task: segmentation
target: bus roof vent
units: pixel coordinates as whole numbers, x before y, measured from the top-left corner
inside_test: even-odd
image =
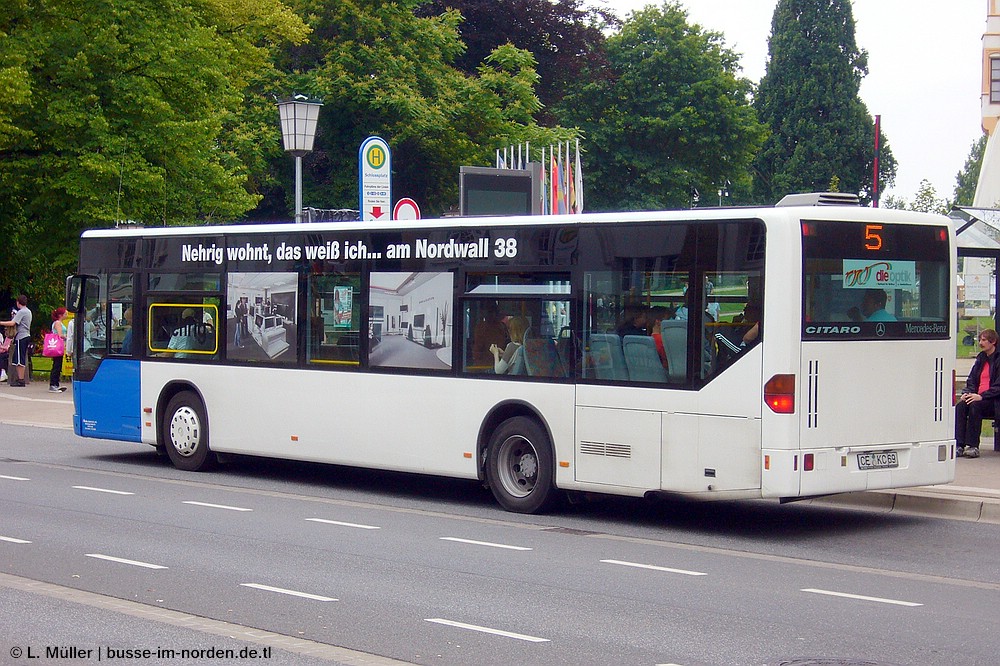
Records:
[[[804,193],[787,195],[776,204],[776,207],[797,206],[860,206],[860,200],[856,194],[833,192],[820,192],[816,193]]]

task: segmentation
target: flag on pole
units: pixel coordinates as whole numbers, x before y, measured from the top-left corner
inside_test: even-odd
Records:
[[[580,143],[578,138],[576,144],[575,184],[574,191],[576,199],[576,208],[575,212],[582,213],[584,209],[583,179],[580,152]]]
[[[567,175],[568,189],[567,187],[568,211],[571,214],[575,214],[579,212],[577,207],[576,192],[576,183],[574,174],[572,161],[567,158]]]
[[[566,173],[563,161],[563,153],[561,142],[558,147],[559,154],[557,162],[558,186],[559,187],[556,212],[559,214],[564,214],[567,212],[566,201],[567,194],[565,184]]]
[[[541,210],[542,214],[548,214],[548,201],[547,196],[548,192],[547,177],[547,172],[545,159],[546,155],[544,147],[541,152],[541,185],[540,189],[541,201]]]
[[[563,174],[564,178],[563,187],[564,204],[563,211],[565,213],[571,213],[570,202],[570,184],[572,180],[569,167],[570,165],[570,145],[568,140],[565,147],[565,159],[563,163]]]
[[[550,208],[549,210],[550,214],[558,214],[558,203],[560,198],[559,187],[559,174],[558,165],[556,159],[555,151],[551,145],[550,148]]]

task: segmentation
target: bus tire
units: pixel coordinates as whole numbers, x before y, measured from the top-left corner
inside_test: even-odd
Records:
[[[520,513],[540,513],[551,507],[555,500],[557,492],[554,485],[554,458],[548,436],[537,421],[527,417],[520,416],[506,419],[494,432],[490,440],[486,463],[486,474],[490,489],[497,501],[505,510]]]
[[[168,403],[163,424],[163,439],[168,457],[176,468],[186,471],[199,471],[208,469],[214,460],[209,450],[208,423],[202,402],[196,394],[190,391],[182,391],[174,396]]]

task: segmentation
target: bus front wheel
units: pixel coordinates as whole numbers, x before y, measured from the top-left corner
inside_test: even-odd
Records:
[[[486,473],[490,488],[498,503],[506,510],[519,513],[541,513],[553,504],[557,492],[554,486],[554,468],[552,448],[546,433],[537,421],[526,417],[513,417],[503,422],[491,436],[486,464]]]
[[[189,391],[183,391],[174,396],[167,405],[163,427],[163,438],[168,457],[174,466],[185,471],[198,471],[208,468],[212,460],[208,444],[208,424],[203,404],[197,395]]]

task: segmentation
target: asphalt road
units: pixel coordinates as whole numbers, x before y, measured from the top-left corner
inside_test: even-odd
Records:
[[[0,663],[12,663],[15,647],[42,656],[53,646],[76,646],[109,663],[203,663],[207,651],[184,661],[162,650],[233,648],[233,663],[389,663],[393,660],[423,664],[792,664],[797,663],[994,664],[999,641],[1000,565],[995,553],[1000,526],[823,506],[749,502],[703,503],[655,502],[615,498],[568,506],[548,516],[520,516],[497,509],[488,492],[470,482],[244,458],[211,473],[182,474],[141,445],[77,439],[66,431],[0,424],[0,637]],[[239,650],[267,648],[269,656],[240,661]],[[120,657],[124,649],[152,651],[140,661]]]

